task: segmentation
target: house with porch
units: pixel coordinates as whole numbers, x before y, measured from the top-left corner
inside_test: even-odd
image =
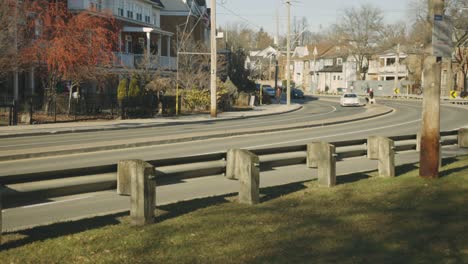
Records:
[[[116,57],[115,68],[134,69],[140,67],[142,63],[149,64],[150,68],[155,69],[174,70],[175,66],[171,61],[171,43],[174,33],[161,29],[161,12],[164,7],[163,3],[159,0],[117,0],[113,1],[93,0],[68,0],[68,9],[73,12],[93,12],[97,13],[109,10],[121,26],[119,29],[119,42],[118,49],[115,53]],[[163,52],[163,42],[166,46]]]

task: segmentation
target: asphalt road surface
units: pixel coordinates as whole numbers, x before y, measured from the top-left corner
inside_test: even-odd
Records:
[[[393,114],[367,120],[337,125],[224,138],[137,148],[21,160],[0,162],[0,175],[11,175],[23,173],[75,168],[114,163],[123,159],[139,159],[150,160],[225,151],[230,148],[258,148],[304,144],[316,140],[333,141],[365,138],[371,135],[393,136],[407,134],[414,134],[419,131],[421,120],[421,102],[379,101],[397,110]],[[116,196],[114,191],[106,191],[33,202],[32,204],[3,210],[3,222],[4,230],[12,230],[66,220],[77,219],[103,214],[128,210],[129,198]],[[362,108],[341,108],[335,103],[316,101],[305,101],[303,110],[293,113],[271,117],[255,118],[242,120],[168,126],[148,129],[140,129],[108,132],[103,136],[103,132],[93,133],[80,133],[65,135],[30,137],[23,138],[23,144],[33,144],[37,141],[47,144],[56,140],[68,144],[65,140],[78,137],[82,140],[92,140],[96,136],[104,140],[109,137],[124,135],[138,136],[154,133],[188,133],[195,130],[224,129],[228,126],[253,126],[275,122],[293,122],[297,120],[325,119],[334,116],[350,115],[363,110]],[[158,192],[158,205],[199,197],[203,197],[235,192],[237,184],[218,176],[187,180],[179,184],[174,184],[161,187]],[[298,182],[312,179],[315,172],[308,170],[303,166],[289,166],[262,173],[262,187],[291,182]],[[441,130],[452,130],[468,125],[468,109],[448,106],[443,106],[441,113]],[[362,170],[376,168],[376,162],[362,159],[358,162],[354,160],[339,163],[338,172],[342,174]],[[409,153],[397,158],[398,164],[417,161],[417,153]],[[3,146],[8,146],[2,140]]]

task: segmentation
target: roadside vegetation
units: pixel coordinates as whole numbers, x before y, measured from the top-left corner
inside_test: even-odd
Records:
[[[43,227],[17,233],[4,234],[0,257],[1,263],[468,263],[468,219],[468,157],[446,160],[439,180],[425,180],[418,177],[417,164],[398,167],[398,178],[377,178],[375,173],[340,176],[336,188],[319,188],[314,181],[260,190],[263,196],[262,203],[256,206],[240,205],[234,202],[235,197],[218,197],[175,204],[158,208],[156,224],[141,228],[130,227],[127,215],[117,215]]]

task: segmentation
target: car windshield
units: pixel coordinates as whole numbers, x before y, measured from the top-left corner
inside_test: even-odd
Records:
[[[358,96],[355,94],[346,94],[345,93],[344,98],[355,98]]]
[[[275,90],[271,87],[267,87],[266,89],[265,87],[265,90],[269,91],[273,91]]]

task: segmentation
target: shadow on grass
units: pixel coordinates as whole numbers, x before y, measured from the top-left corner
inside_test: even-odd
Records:
[[[453,173],[455,173],[463,171],[468,169],[468,165],[466,166],[449,169],[442,170],[439,175],[439,177],[446,177]],[[441,165],[445,166],[449,165],[457,161],[457,159],[455,158],[451,158],[449,159],[443,160],[443,164]]]
[[[260,190],[260,194],[263,195],[260,200],[261,203],[276,199],[282,196],[289,194],[294,193],[307,188],[304,184],[306,182],[296,182],[298,183],[293,183],[285,185],[263,188]]]
[[[11,232],[25,238],[17,239],[19,240],[8,241],[0,246],[0,248],[5,250],[23,246],[35,242],[65,236],[82,232],[92,229],[95,229],[107,226],[120,224],[120,222],[117,218],[127,215],[129,213],[120,213],[112,215],[97,217],[75,221],[53,224],[16,232]]]
[[[414,164],[408,164],[397,166],[395,168],[395,174],[398,176],[408,173],[415,170],[418,170],[419,168],[417,163],[412,163]]]
[[[358,181],[367,179],[371,177],[368,173],[353,173],[355,174],[351,174],[340,176],[337,177],[336,182],[338,184],[343,184],[356,182]]]

